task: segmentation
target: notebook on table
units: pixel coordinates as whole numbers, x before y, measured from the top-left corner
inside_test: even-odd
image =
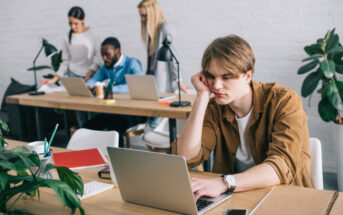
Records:
[[[70,77],[64,77],[60,79],[63,85],[66,89],[69,95],[72,96],[79,96],[92,97],[93,95],[89,89],[88,88],[83,79],[84,78]]]
[[[191,187],[190,178],[185,159],[181,156],[142,151],[121,148],[107,147],[109,156],[118,185],[123,200],[128,202],[156,208],[167,210],[184,214],[202,214],[230,197],[232,194],[224,194],[216,198],[203,198],[199,201],[195,202]],[[201,204],[202,209],[198,210],[196,206]]]
[[[175,97],[176,96],[169,96],[159,95],[156,84],[154,75],[125,75],[125,77],[129,90],[129,92],[131,99],[146,100],[159,101],[171,99]]]

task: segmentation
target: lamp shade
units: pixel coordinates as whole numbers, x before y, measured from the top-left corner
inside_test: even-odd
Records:
[[[57,48],[49,43],[48,42],[47,40],[43,38],[43,44],[42,44],[44,48],[45,54],[47,56],[48,56],[53,53],[57,51]]]

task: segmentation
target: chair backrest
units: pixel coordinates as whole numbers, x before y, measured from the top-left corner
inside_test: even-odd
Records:
[[[315,138],[310,138],[310,152],[311,156],[310,169],[310,179],[314,189],[323,190],[323,179],[322,160],[322,154],[321,143],[319,139]]]
[[[77,130],[76,130],[72,137],[71,138],[67,146],[67,149],[74,150],[78,150],[94,148],[99,148],[102,152],[103,154],[107,155],[107,147],[109,146],[114,147],[118,147],[119,139],[119,133],[116,131],[99,131],[82,128]]]

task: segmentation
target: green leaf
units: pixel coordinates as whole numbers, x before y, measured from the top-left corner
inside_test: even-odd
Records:
[[[313,93],[313,92],[316,88],[322,76],[321,72],[317,70],[316,72],[313,72],[308,75],[304,80],[303,85],[302,83],[301,93],[303,97],[306,97]]]
[[[311,56],[315,54],[324,54],[323,49],[322,51],[321,45],[317,44],[313,44],[309,46],[305,46],[305,48],[304,49],[307,54]]]
[[[62,51],[59,52],[54,54],[51,58],[51,64],[53,68],[54,71],[57,72],[62,61]]]
[[[299,74],[303,74],[315,68],[319,63],[319,61],[317,60],[313,60],[315,61],[311,61],[311,62],[306,64],[299,68],[297,73]]]
[[[302,60],[303,62],[315,59],[316,60],[324,56],[321,54],[315,54],[311,56]]]
[[[318,105],[318,111],[320,116],[325,122],[334,121],[336,120],[337,116],[337,111],[331,104],[327,98],[325,98],[321,100]]]
[[[33,67],[26,69],[29,71],[34,71],[35,68],[36,70],[36,71],[44,69],[52,69],[52,67],[51,66],[43,65],[44,66],[39,66]]]
[[[54,189],[58,197],[67,207],[71,208],[73,215],[75,212],[76,208],[79,208],[81,214],[84,215],[84,211],[82,207],[81,206],[80,201],[76,194],[75,193],[69,186],[66,182],[55,180],[47,179],[43,179],[45,180],[40,179],[40,182],[45,184],[48,187]]]
[[[335,66],[336,72],[342,74],[343,74],[343,65],[339,64],[336,63]]]
[[[0,125],[2,129],[8,133],[9,132],[9,128],[6,122],[1,119],[0,120]]]
[[[334,48],[327,52],[329,54],[338,54],[343,53],[343,47],[342,46],[338,46]]]
[[[327,43],[326,50],[327,52],[337,47],[338,45],[339,39],[338,35],[334,34],[331,34],[333,35],[330,35],[330,37]]]
[[[5,173],[4,172],[0,172],[0,184],[1,190],[4,190],[8,184],[9,182],[9,176]]]
[[[320,68],[323,72],[325,77],[329,79],[331,79],[333,76],[335,72],[335,65],[334,61],[330,60],[325,60],[321,62],[320,63]]]
[[[82,179],[78,174],[78,173],[72,171],[68,168],[63,166],[57,166],[55,167],[58,173],[60,180],[66,182],[74,191],[75,192],[81,195],[83,195],[84,189],[84,185]]]
[[[341,111],[343,111],[343,107],[342,100],[340,96],[339,91],[335,83],[335,81],[331,81],[329,84],[327,91],[327,95],[328,99],[333,106],[337,109]]]

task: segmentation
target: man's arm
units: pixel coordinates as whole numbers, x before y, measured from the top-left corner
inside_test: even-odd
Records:
[[[210,91],[207,85],[206,80],[202,73],[198,73],[192,77],[192,83],[196,89],[197,93],[193,106],[191,113],[186,122],[181,132],[177,142],[177,154],[184,156],[188,161],[194,157],[200,152],[201,144],[202,130],[205,112],[210,98]]]
[[[244,191],[256,189],[280,184],[280,180],[274,169],[270,165],[266,163],[262,163],[251,168],[241,173],[235,174],[236,182],[237,182],[235,192],[239,192]],[[211,179],[206,179],[192,178],[191,180],[192,188],[196,200],[202,196],[217,197],[228,189],[222,177]]]
[[[94,88],[95,83],[98,81],[103,81],[105,78],[105,71],[104,73],[103,68],[102,68],[92,76],[86,83],[86,84],[90,89]]]

